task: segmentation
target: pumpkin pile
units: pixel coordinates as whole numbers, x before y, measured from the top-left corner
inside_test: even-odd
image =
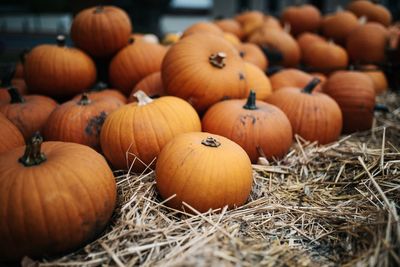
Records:
[[[108,224],[116,204],[116,185],[112,170],[143,173],[155,168],[156,189],[170,208],[192,212],[240,206],[248,200],[252,186],[252,166],[262,157],[270,162],[279,161],[288,153],[296,136],[323,144],[335,142],[341,134],[367,130],[372,127],[376,94],[384,93],[388,86],[385,74],[377,68],[386,61],[385,49],[390,36],[391,14],[382,6],[362,0],[352,2],[346,9],[325,15],[310,4],[284,8],[280,19],[257,11],[245,11],[232,18],[194,23],[179,34],[168,34],[161,45],[156,36],[136,33],[127,13],[116,6],[100,6],[84,9],[74,17],[70,34],[74,47],[63,35],[56,36],[54,44],[42,44],[22,53],[19,61],[9,73],[2,75],[0,95],[0,217],[7,219],[0,221],[0,261],[19,261],[23,256],[38,257],[61,255],[80,247],[97,237]],[[348,69],[350,64],[362,66],[367,73]]]

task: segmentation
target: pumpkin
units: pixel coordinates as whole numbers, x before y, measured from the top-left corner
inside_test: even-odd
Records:
[[[369,1],[365,0],[357,0],[359,1],[354,1],[348,4],[347,9],[352,12],[358,17],[362,17],[363,16],[367,17],[368,21],[375,22],[379,23],[386,27],[390,25],[392,20],[392,17],[390,11],[385,7],[383,5],[375,4]]]
[[[241,43],[240,39],[233,34],[232,33],[224,32],[223,34],[223,38],[229,42],[233,45],[235,46],[240,44]]]
[[[4,105],[0,105],[0,113],[3,113],[12,123],[16,125],[23,135],[25,139],[29,138],[37,131],[41,131],[49,116],[58,105],[54,100],[48,97],[39,95],[32,95],[22,96],[15,88],[11,87],[8,91],[10,95],[11,99],[9,103]]]
[[[64,103],[56,108],[49,117],[43,129],[44,138],[48,141],[60,141],[77,143],[89,146],[98,151],[100,151],[100,144],[99,137],[101,128],[107,116],[113,111],[123,105],[118,99],[110,98],[109,99],[101,98],[94,99],[88,94],[84,93],[79,100],[72,100]]]
[[[254,43],[260,46],[265,47],[271,50],[280,52],[283,56],[283,60],[278,64],[288,67],[296,66],[299,62],[301,57],[301,52],[299,47],[295,39],[291,35],[284,31],[279,29],[271,28],[267,30],[261,29],[257,31],[249,37],[249,42]]]
[[[141,90],[142,91],[152,98],[154,98],[166,95],[164,91],[164,89],[161,76],[161,72],[157,72],[150,74],[142,79],[139,83],[136,84],[129,97],[128,101],[129,103],[134,102],[136,101],[136,97],[134,95],[137,91]]]
[[[75,48],[65,47],[65,36],[57,36],[57,45],[50,45],[46,44],[37,46],[30,51],[26,56],[24,67],[25,80],[31,94],[41,94],[53,97],[61,98],[70,97],[82,92],[93,85],[96,79],[96,68],[92,59],[80,50]]]
[[[78,144],[59,142],[42,142],[42,138],[36,134],[28,142],[26,146],[16,148],[0,155],[0,226],[0,261],[20,261],[22,257],[39,258],[45,256],[54,256],[70,252],[84,245],[93,240],[102,232],[110,218],[116,203],[116,186],[113,174],[103,157],[92,149]]]
[[[268,95],[272,93],[272,89],[271,84],[267,75],[256,66],[255,65],[251,63],[245,62],[245,69],[247,80],[247,93],[248,95],[252,89],[256,94],[257,95],[257,99],[261,100],[265,100]]]
[[[219,209],[225,206],[232,208],[237,207],[245,203],[250,193],[252,185],[252,169],[250,160],[246,153],[240,146],[226,138],[218,135],[198,132],[199,133],[185,133],[177,136],[167,143],[160,153],[156,166],[156,186],[162,198],[169,199],[165,204],[175,209],[182,209],[193,213],[194,211],[183,205],[184,202],[199,212],[205,212],[211,209]]]
[[[160,71],[163,58],[167,50],[162,45],[145,42],[137,42],[133,39],[130,39],[130,44],[118,52],[113,58],[110,63],[109,70],[109,78],[111,85],[120,90],[127,96],[128,96],[134,86],[143,78],[152,73]]]
[[[244,66],[244,62],[240,57],[238,51],[229,43],[221,37],[209,34],[199,33],[184,38],[169,49],[164,59],[162,66],[162,77],[164,88],[167,94],[177,96],[186,100],[194,106],[196,110],[202,113],[213,104],[225,98],[241,98],[245,96],[246,92],[246,83]]]
[[[286,115],[277,107],[260,101],[256,101],[256,92],[250,91],[248,100],[228,100],[220,102],[214,105],[207,111],[202,119],[202,127],[203,131],[224,136],[238,144],[246,151],[250,159],[253,163],[257,162],[259,156],[265,156],[259,154],[260,149],[268,159],[277,158],[282,158],[288,151],[292,143],[292,130],[290,122]]]
[[[285,87],[296,87],[301,88],[305,87],[308,83],[312,81],[313,77],[313,76],[307,73],[297,69],[293,69],[289,68],[288,69],[284,69],[270,76],[270,80],[273,91],[275,91]],[[313,91],[317,92],[322,90],[321,85],[317,84]]]
[[[241,25],[245,38],[251,34],[256,30],[263,25],[264,21],[264,14],[260,11],[254,10],[250,10],[252,11],[245,11],[238,14],[233,18]]]
[[[363,25],[359,25],[348,37],[346,41],[346,48],[350,58],[355,62],[366,63],[366,64],[383,62],[385,58],[385,48],[387,41],[388,36],[388,32],[386,28],[380,24],[372,22],[370,22]]]
[[[375,93],[372,80],[368,76],[363,73],[354,71],[338,71],[330,76],[324,86],[324,91],[334,99],[339,105],[343,114],[343,133],[351,133],[353,132],[367,130],[371,128],[373,121],[373,115],[375,103]]]
[[[195,110],[185,101],[177,97],[167,96],[161,97],[153,100],[147,96],[144,92],[138,90],[135,95],[138,101],[121,107],[109,115],[105,121],[101,130],[100,139],[101,147],[104,154],[114,167],[120,169],[125,169],[130,168],[135,172],[142,172],[146,167],[151,165],[166,143],[175,136],[180,133],[195,131],[201,131],[201,125],[200,120]]]
[[[241,43],[236,46],[237,50],[238,50],[240,55],[244,61],[251,63],[252,63],[260,68],[261,70],[266,71],[268,66],[268,60],[264,53],[263,52],[257,45],[250,43]]]
[[[297,35],[304,32],[312,32],[318,30],[320,26],[322,20],[320,11],[314,6],[309,4],[306,4],[298,6],[289,6],[283,10],[281,19],[284,24],[289,23],[291,27],[291,33],[296,36]]]
[[[84,9],[77,14],[74,18],[71,27],[71,37],[76,46],[93,56],[102,57],[110,56],[114,54],[126,45],[132,31],[132,27],[130,19],[127,13],[123,10],[115,6],[104,6],[100,5],[98,6]]]
[[[336,42],[340,44],[344,44],[348,36],[353,30],[357,28],[359,24],[356,16],[352,12],[346,11],[340,11],[333,14],[327,16],[323,19],[321,27],[322,32],[325,37],[332,39]]]
[[[364,68],[369,71],[366,71],[363,73],[370,77],[373,83],[374,88],[377,95],[387,91],[387,90],[389,86],[384,72],[376,68],[376,66],[372,65],[368,65],[364,66]]]
[[[193,24],[184,31],[181,38],[183,38],[192,34],[197,33],[205,33],[214,34],[220,36],[224,35],[223,34],[223,32],[219,27],[212,23],[210,22],[203,21]]]
[[[314,78],[308,85],[301,90],[297,87],[288,87],[280,89],[269,96],[266,101],[271,104],[275,105],[281,109],[286,114],[292,125],[293,133],[299,135],[305,139],[311,141],[318,141],[319,144],[326,144],[337,140],[341,132],[343,120],[341,110],[335,100],[323,93],[313,92],[314,87],[319,83],[319,79]]]
[[[0,112],[0,154],[20,146],[24,146],[24,138],[21,133],[15,125],[10,121],[2,114]]]
[[[82,98],[83,94],[87,94],[89,95],[91,100],[110,100],[113,104],[115,101],[115,99],[122,105],[127,103],[127,98],[119,91],[115,89],[108,88],[107,84],[103,82],[98,82],[95,86],[91,88],[88,92],[76,95],[73,99],[78,101]]]
[[[222,19],[214,21],[214,24],[219,27],[222,31],[227,32],[233,34],[240,39],[242,39],[244,35],[241,25],[236,20],[232,19]]]
[[[303,53],[317,42],[323,42],[327,41],[321,36],[313,33],[307,32],[305,32],[299,35],[298,35],[296,40],[301,50],[302,55],[304,56]]]

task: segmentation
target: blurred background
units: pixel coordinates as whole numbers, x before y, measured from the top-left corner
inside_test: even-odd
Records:
[[[19,52],[26,48],[32,47],[41,43],[54,43],[54,36],[61,33],[68,34],[74,14],[86,7],[101,4],[112,4],[123,8],[131,17],[135,32],[146,33],[153,33],[160,37],[169,32],[177,32],[198,21],[211,19],[219,17],[230,17],[243,10],[259,10],[275,16],[279,16],[284,7],[298,3],[310,3],[318,7],[324,14],[334,11],[340,6],[345,7],[350,0],[299,0],[169,0],[123,0],[107,1],[85,0],[78,1],[62,0],[0,0],[0,62],[8,62],[17,60]],[[384,0],[379,2],[391,10],[394,22],[400,19],[400,0]]]

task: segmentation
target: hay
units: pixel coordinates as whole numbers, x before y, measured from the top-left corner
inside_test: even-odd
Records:
[[[193,215],[166,207],[156,193],[153,172],[141,175],[121,174],[117,176],[119,203],[111,224],[100,238],[80,250],[61,258],[34,262],[41,266],[239,266],[400,266],[400,226],[399,219],[400,207],[400,118],[399,97],[394,94],[389,94],[377,100],[387,104],[392,112],[385,114],[377,113],[374,128],[370,131],[342,137],[340,141],[324,146],[318,146],[314,143],[307,142],[298,137],[289,154],[283,160],[269,163],[261,159],[262,164],[254,165],[254,181],[252,193],[246,205],[233,210],[223,209],[217,212],[197,213]],[[187,205],[185,210],[192,210]]]

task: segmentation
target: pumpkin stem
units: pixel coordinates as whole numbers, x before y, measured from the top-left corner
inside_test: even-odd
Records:
[[[248,96],[246,104],[242,107],[245,109],[252,110],[258,109],[258,107],[256,105],[256,93],[252,90],[250,90],[249,96]]]
[[[358,21],[359,25],[365,25],[367,23],[368,19],[364,14],[363,16],[359,17]]]
[[[65,35],[60,35],[62,34],[58,35],[57,34],[56,41],[58,46],[60,47],[64,47],[66,43],[66,40]]]
[[[315,88],[321,81],[321,80],[315,77],[303,88],[302,92],[304,93],[311,94],[312,92]]]
[[[98,5],[94,8],[96,9],[93,11],[94,14],[101,13],[104,11],[104,6],[102,5]]]
[[[129,44],[133,44],[135,42],[135,38],[133,37],[129,37],[128,42]]]
[[[20,158],[19,157],[19,162],[23,164],[24,166],[28,167],[38,165],[45,161],[46,161],[46,156],[41,151],[41,146],[43,142],[43,138],[38,131],[32,137],[27,143],[25,149],[24,155]]]
[[[150,98],[146,93],[141,90],[138,90],[137,92],[132,95],[137,98],[138,102],[138,106],[141,106],[146,105],[154,101]]]
[[[223,52],[217,52],[219,53],[212,54],[209,58],[209,62],[210,62],[212,66],[219,68],[223,68],[225,65],[226,54]]]
[[[89,97],[89,94],[87,93],[83,93],[79,101],[78,100],[78,105],[84,105],[82,106],[88,105],[92,102],[91,101]]]
[[[11,98],[10,104],[11,103],[24,103],[25,101],[24,97],[23,97],[15,87],[10,87],[9,89],[8,87],[8,92]]]
[[[239,51],[240,58],[241,56],[243,58],[245,56],[245,52],[243,51]]]
[[[221,144],[218,140],[212,137],[207,137],[206,139],[202,140],[202,142],[201,143],[206,146],[213,147],[219,147]]]
[[[289,22],[285,22],[284,25],[284,30],[283,28],[284,32],[285,32],[289,34],[291,33],[291,24]]]

